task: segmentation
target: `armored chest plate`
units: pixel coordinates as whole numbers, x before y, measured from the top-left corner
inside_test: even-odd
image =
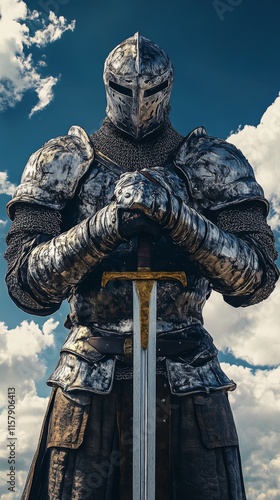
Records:
[[[123,171],[119,166],[100,154],[97,154],[83,181],[78,192],[77,200],[76,213],[77,218],[76,222],[79,222],[95,213],[111,202],[114,192],[115,184],[119,178]]]

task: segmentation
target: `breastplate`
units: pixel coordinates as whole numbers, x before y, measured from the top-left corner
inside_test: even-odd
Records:
[[[120,281],[112,281],[102,290],[101,285],[101,279],[104,271],[122,271],[137,270],[137,242],[135,238],[130,241],[121,245],[106,258],[93,271],[84,281],[75,288],[69,302],[71,310],[70,318],[74,324],[97,325],[102,328],[117,331],[125,329],[130,331],[132,322],[132,282]],[[168,234],[162,233],[160,239],[152,243],[152,269],[167,271],[186,271],[188,284],[186,288],[175,282],[158,282],[158,331],[176,330],[194,323],[202,323],[202,309],[210,290],[208,281],[200,275],[181,250],[179,246],[174,245]],[[103,155],[97,154],[93,163],[81,185],[73,205],[71,225],[75,225],[84,219],[92,215],[111,202],[113,196],[115,183],[123,172],[121,168]],[[185,184],[181,180],[178,194],[183,199],[187,196]],[[165,167],[172,168],[171,164]]]

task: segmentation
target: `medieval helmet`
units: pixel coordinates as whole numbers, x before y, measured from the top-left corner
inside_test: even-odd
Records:
[[[173,81],[173,66],[167,54],[157,45],[137,32],[131,37],[125,40],[111,51],[105,62],[103,75],[106,92],[107,102],[106,114],[117,128],[135,138],[139,140],[156,130],[163,124],[170,110],[170,98]]]

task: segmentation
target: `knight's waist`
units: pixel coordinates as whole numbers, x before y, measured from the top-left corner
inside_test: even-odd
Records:
[[[131,355],[133,340],[133,333],[129,330],[125,332],[121,330],[116,331],[103,328],[80,325],[75,325],[72,328],[61,350],[63,352],[69,352],[78,355],[88,361],[94,362],[106,355]],[[176,356],[182,353],[191,351],[200,345],[203,340],[209,335],[201,324],[197,324],[174,330],[161,331],[157,333],[157,354],[159,357],[172,356]]]
[[[119,336],[105,337],[93,337],[88,338],[87,342],[102,354],[121,355],[128,356],[132,354],[133,344],[133,340],[132,336],[127,336],[123,337]],[[156,345],[157,357],[173,356],[177,356],[182,353],[190,352],[191,351],[200,345],[200,340],[196,340],[184,339],[180,340],[176,339],[170,339],[158,338]]]

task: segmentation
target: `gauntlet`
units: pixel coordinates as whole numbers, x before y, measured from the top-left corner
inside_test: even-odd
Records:
[[[185,251],[191,261],[195,262],[204,276],[209,279],[216,290],[228,295],[251,294],[260,286],[263,272],[258,254],[255,249],[240,238],[224,231],[191,208],[176,195],[177,191],[176,186],[172,186],[169,178],[170,174],[162,169],[151,169],[132,173],[124,174],[117,183],[115,193],[118,206],[123,209],[140,210],[147,216],[161,225],[164,229],[168,231],[174,243],[180,245]],[[174,174],[172,180],[176,178]]]
[[[249,295],[254,292],[261,285],[263,272],[259,256],[256,250],[245,241],[240,238],[221,229],[193,209],[182,202],[180,214],[176,221],[176,225],[170,230],[170,234],[174,242],[182,247],[188,255],[190,260],[195,262],[204,276],[210,280],[214,289],[221,292],[226,295]]]
[[[44,303],[47,298],[53,302],[60,302],[68,296],[71,288],[79,283],[92,269],[97,264],[116,247],[123,241],[118,230],[118,221],[116,204],[112,203],[102,209],[93,216],[83,221],[68,231],[59,235],[48,241],[40,244],[33,249],[29,255],[27,267],[27,281],[30,288],[35,296]]]
[[[173,217],[177,217],[180,210],[181,200],[173,194],[182,186],[181,180],[174,173],[163,168],[158,167],[151,169],[145,169],[136,172],[123,174],[120,179],[116,184],[115,193],[115,197],[117,201],[118,207],[128,210],[138,211],[159,224],[164,228],[169,228],[172,223]]]

